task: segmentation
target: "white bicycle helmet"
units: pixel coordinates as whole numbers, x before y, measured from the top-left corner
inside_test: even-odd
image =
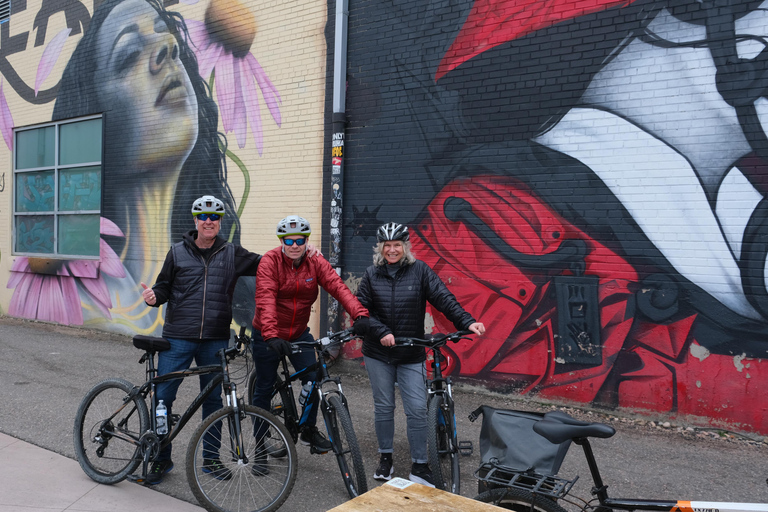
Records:
[[[409,241],[409,231],[407,226],[394,222],[390,222],[379,227],[377,231],[377,242],[394,241]]]
[[[225,211],[223,202],[211,195],[205,195],[195,200],[192,207],[191,211],[194,216],[202,213],[215,213],[220,215],[224,215]]]
[[[283,219],[277,224],[276,235],[281,239],[286,236],[295,235],[302,235],[308,237],[311,233],[310,223],[302,217],[294,215],[292,215]]]

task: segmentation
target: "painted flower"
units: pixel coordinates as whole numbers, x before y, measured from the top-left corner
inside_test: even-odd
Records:
[[[200,75],[208,78],[214,70],[216,96],[225,133],[234,131],[239,149],[246,145],[248,123],[250,123],[253,139],[261,156],[263,149],[263,141],[259,89],[276,125],[281,126],[280,104],[282,100],[276,89],[250,50],[256,34],[255,18],[249,9],[235,0],[213,0],[206,10],[205,23],[193,20],[186,21],[191,41],[197,56]]]
[[[8,313],[12,316],[55,322],[67,325],[83,325],[81,294],[90,299],[94,306],[106,317],[111,319],[110,309],[112,305],[108,287],[103,274],[119,278],[126,277],[126,272],[119,257],[104,239],[100,239],[100,260],[58,260],[39,258],[21,257],[16,259],[12,266],[7,288],[14,288]],[[100,235],[106,235],[124,237],[123,232],[111,221],[102,217],[100,221]]]
[[[0,77],[0,132],[9,150],[13,150],[13,132],[14,122],[7,102],[3,90],[4,81]]]

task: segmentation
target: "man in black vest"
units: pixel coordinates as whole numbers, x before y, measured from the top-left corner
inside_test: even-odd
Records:
[[[261,256],[218,237],[222,217],[225,213],[223,203],[213,196],[205,195],[194,201],[192,211],[196,228],[185,234],[182,241],[175,244],[170,249],[154,286],[150,289],[143,283],[143,297],[147,305],[156,307],[168,302],[162,336],[170,341],[172,348],[158,354],[158,375],[188,369],[194,359],[198,366],[220,364],[215,353],[228,346],[232,316],[232,300],[236,282],[240,276],[255,276]],[[231,472],[218,457],[220,439],[208,440],[204,447],[209,458],[205,458],[203,471],[223,480],[232,478]],[[147,477],[147,484],[157,484],[173,467],[170,444],[158,456]],[[156,385],[156,399],[166,405],[169,415],[181,380],[173,380]],[[203,403],[203,416],[207,417],[222,407],[220,384]],[[199,376],[201,390],[212,380],[213,374]]]

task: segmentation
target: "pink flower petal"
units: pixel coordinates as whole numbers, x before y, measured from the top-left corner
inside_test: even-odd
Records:
[[[50,42],[45,49],[38,65],[34,88],[35,96],[37,96],[40,87],[45,80],[50,74],[58,59],[65,43],[71,31],[69,27],[59,32]]]
[[[2,135],[9,150],[13,150],[13,132],[14,122],[3,91],[3,80],[0,78],[0,132]]]
[[[20,257],[16,259],[12,264],[11,271],[16,272],[27,272],[29,269],[29,261],[27,257]]]
[[[83,325],[83,319],[82,308],[79,294],[77,288],[76,280],[71,278],[67,279],[61,277],[61,288],[63,296],[63,303],[65,308],[67,320],[67,324],[72,325]],[[111,319],[111,314],[107,317]]]
[[[21,309],[18,315],[24,318],[35,319],[39,302],[41,297],[41,290],[42,282],[46,277],[56,279],[56,276],[44,276],[37,274],[26,274],[30,277],[22,281],[21,286],[15,289],[14,294],[19,293],[23,296],[20,300]]]
[[[238,147],[242,149],[246,145],[247,131],[247,115],[245,102],[244,102],[241,78],[245,73],[241,73],[241,65],[239,59],[233,59],[233,76],[234,94],[233,111],[234,117],[233,128],[237,139]]]
[[[98,277],[98,262],[90,260],[71,260],[66,263],[73,276],[80,278],[88,278],[93,279]]]
[[[6,287],[10,289],[16,288],[19,283],[23,278],[26,274],[22,272],[15,272],[11,271]]]
[[[254,56],[250,53],[244,58],[250,67],[254,77],[255,77],[267,105],[273,118],[279,127],[281,124],[281,115],[279,107],[281,100],[280,96],[275,87],[267,76]]]
[[[24,273],[19,275],[21,275],[21,279],[18,285],[16,286],[11,299],[8,312],[9,315],[14,316],[21,317],[26,305],[26,303],[29,298],[29,288],[36,275],[32,274]]]
[[[263,137],[261,119],[260,104],[257,91],[255,89],[253,76],[250,72],[250,67],[246,65],[241,74],[241,88],[244,98],[245,108],[251,128],[252,135],[260,156],[262,155],[263,149]]]
[[[109,293],[106,283],[102,277],[95,278],[97,279],[82,278],[80,281],[81,284],[92,298],[96,306],[102,309],[106,307],[108,309],[112,307],[111,299]]]
[[[113,277],[122,278],[126,277],[125,269],[120,258],[110,246],[104,240],[100,240],[100,258],[101,256],[100,268],[102,272]]]
[[[217,93],[217,97],[223,125],[225,133],[229,133],[232,129],[232,123],[234,115],[234,99],[235,97],[233,75],[234,77],[233,64],[233,58],[231,54],[225,54],[217,61],[216,68],[215,86]]]
[[[63,296],[61,288],[60,279],[74,279],[70,277],[60,277],[46,276],[42,283],[40,300],[38,305],[37,318],[41,320],[54,322],[62,324],[66,324],[68,320],[65,310]]]
[[[211,44],[207,48],[201,49],[198,55],[198,63],[200,75],[205,78],[209,78],[212,72],[223,52],[223,46],[216,44]]]
[[[104,217],[100,217],[100,234],[105,235],[124,237],[125,236],[121,229],[112,221]]]

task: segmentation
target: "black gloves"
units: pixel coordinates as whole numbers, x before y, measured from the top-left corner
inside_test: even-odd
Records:
[[[271,349],[275,351],[279,355],[284,356],[289,356],[292,352],[292,347],[291,343],[285,340],[280,338],[274,337],[266,341]]]
[[[367,335],[370,323],[369,317],[362,316],[354,321],[353,328],[353,332],[355,335],[362,336]]]

